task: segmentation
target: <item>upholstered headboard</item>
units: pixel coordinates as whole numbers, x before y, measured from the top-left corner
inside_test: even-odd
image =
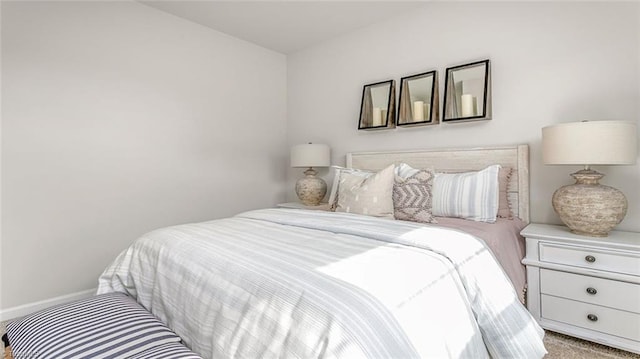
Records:
[[[423,150],[383,152],[364,152],[348,153],[346,157],[346,167],[373,170],[379,170],[391,164],[406,163],[415,168],[429,168],[439,172],[458,172],[480,170],[492,164],[498,164],[504,167],[512,167],[512,172],[508,188],[508,199],[513,214],[525,222],[529,223],[529,161],[528,144],[509,147],[501,147]]]

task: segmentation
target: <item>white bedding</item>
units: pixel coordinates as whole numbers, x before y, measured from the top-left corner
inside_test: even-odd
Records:
[[[280,209],[268,209],[243,213],[232,218],[166,228],[148,233],[119,255],[100,277],[98,293],[121,291],[130,294],[183,338],[186,345],[207,358],[239,357],[244,358],[309,357],[377,358],[450,357],[541,358],[546,352],[542,343],[543,332],[519,301],[509,281],[483,242],[470,235],[440,227],[341,213]]]
[[[525,250],[526,246],[525,239],[519,234],[527,225],[517,218],[510,219],[498,218],[495,223],[491,223],[479,222],[457,218],[443,217],[437,217],[437,225],[443,227],[461,230],[483,240],[487,246],[491,249],[494,256],[511,281],[515,289],[519,296],[520,301],[524,304],[525,293],[526,273],[524,265],[521,262],[525,255]]]

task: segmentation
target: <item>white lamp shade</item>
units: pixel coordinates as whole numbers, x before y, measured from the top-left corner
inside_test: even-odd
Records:
[[[566,123],[544,127],[542,131],[543,160],[545,164],[560,165],[628,165],[636,163],[637,155],[637,123],[625,121],[585,121],[579,122]]]
[[[309,144],[296,145],[291,148],[290,161],[291,159],[291,167],[328,167],[330,164],[330,149],[328,145],[322,144],[313,144],[309,143]]]

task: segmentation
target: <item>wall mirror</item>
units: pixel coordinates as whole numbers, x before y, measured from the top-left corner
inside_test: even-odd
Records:
[[[480,120],[490,119],[491,115],[490,81],[489,60],[475,62],[446,69],[444,108],[444,112],[443,121],[457,121]]]
[[[395,80],[389,80],[381,82],[365,85],[363,91],[358,129],[383,129],[395,127]]]
[[[416,125],[435,124],[439,122],[438,99],[438,80],[436,70],[424,73],[401,78],[398,118],[398,126],[407,126]]]

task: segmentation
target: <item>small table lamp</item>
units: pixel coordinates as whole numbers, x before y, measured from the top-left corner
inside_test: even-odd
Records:
[[[322,144],[315,144],[309,143],[307,144],[297,145],[292,147],[290,156],[291,162],[291,167],[304,167],[309,169],[304,171],[305,177],[298,180],[296,184],[296,193],[303,204],[311,206],[319,205],[326,193],[327,189],[326,183],[322,178],[316,177],[317,172],[312,167],[328,167],[330,164],[330,150],[329,146]]]
[[[564,186],[555,191],[552,200],[553,207],[560,218],[574,233],[591,236],[606,237],[609,231],[622,221],[627,211],[627,200],[622,192],[612,187],[602,185],[598,182],[604,175],[591,169],[590,165],[630,165],[636,163],[637,153],[637,123],[622,121],[582,121],[549,126],[542,129],[543,160],[545,164],[556,165],[584,165],[584,169],[570,175],[576,180],[575,184]]]

